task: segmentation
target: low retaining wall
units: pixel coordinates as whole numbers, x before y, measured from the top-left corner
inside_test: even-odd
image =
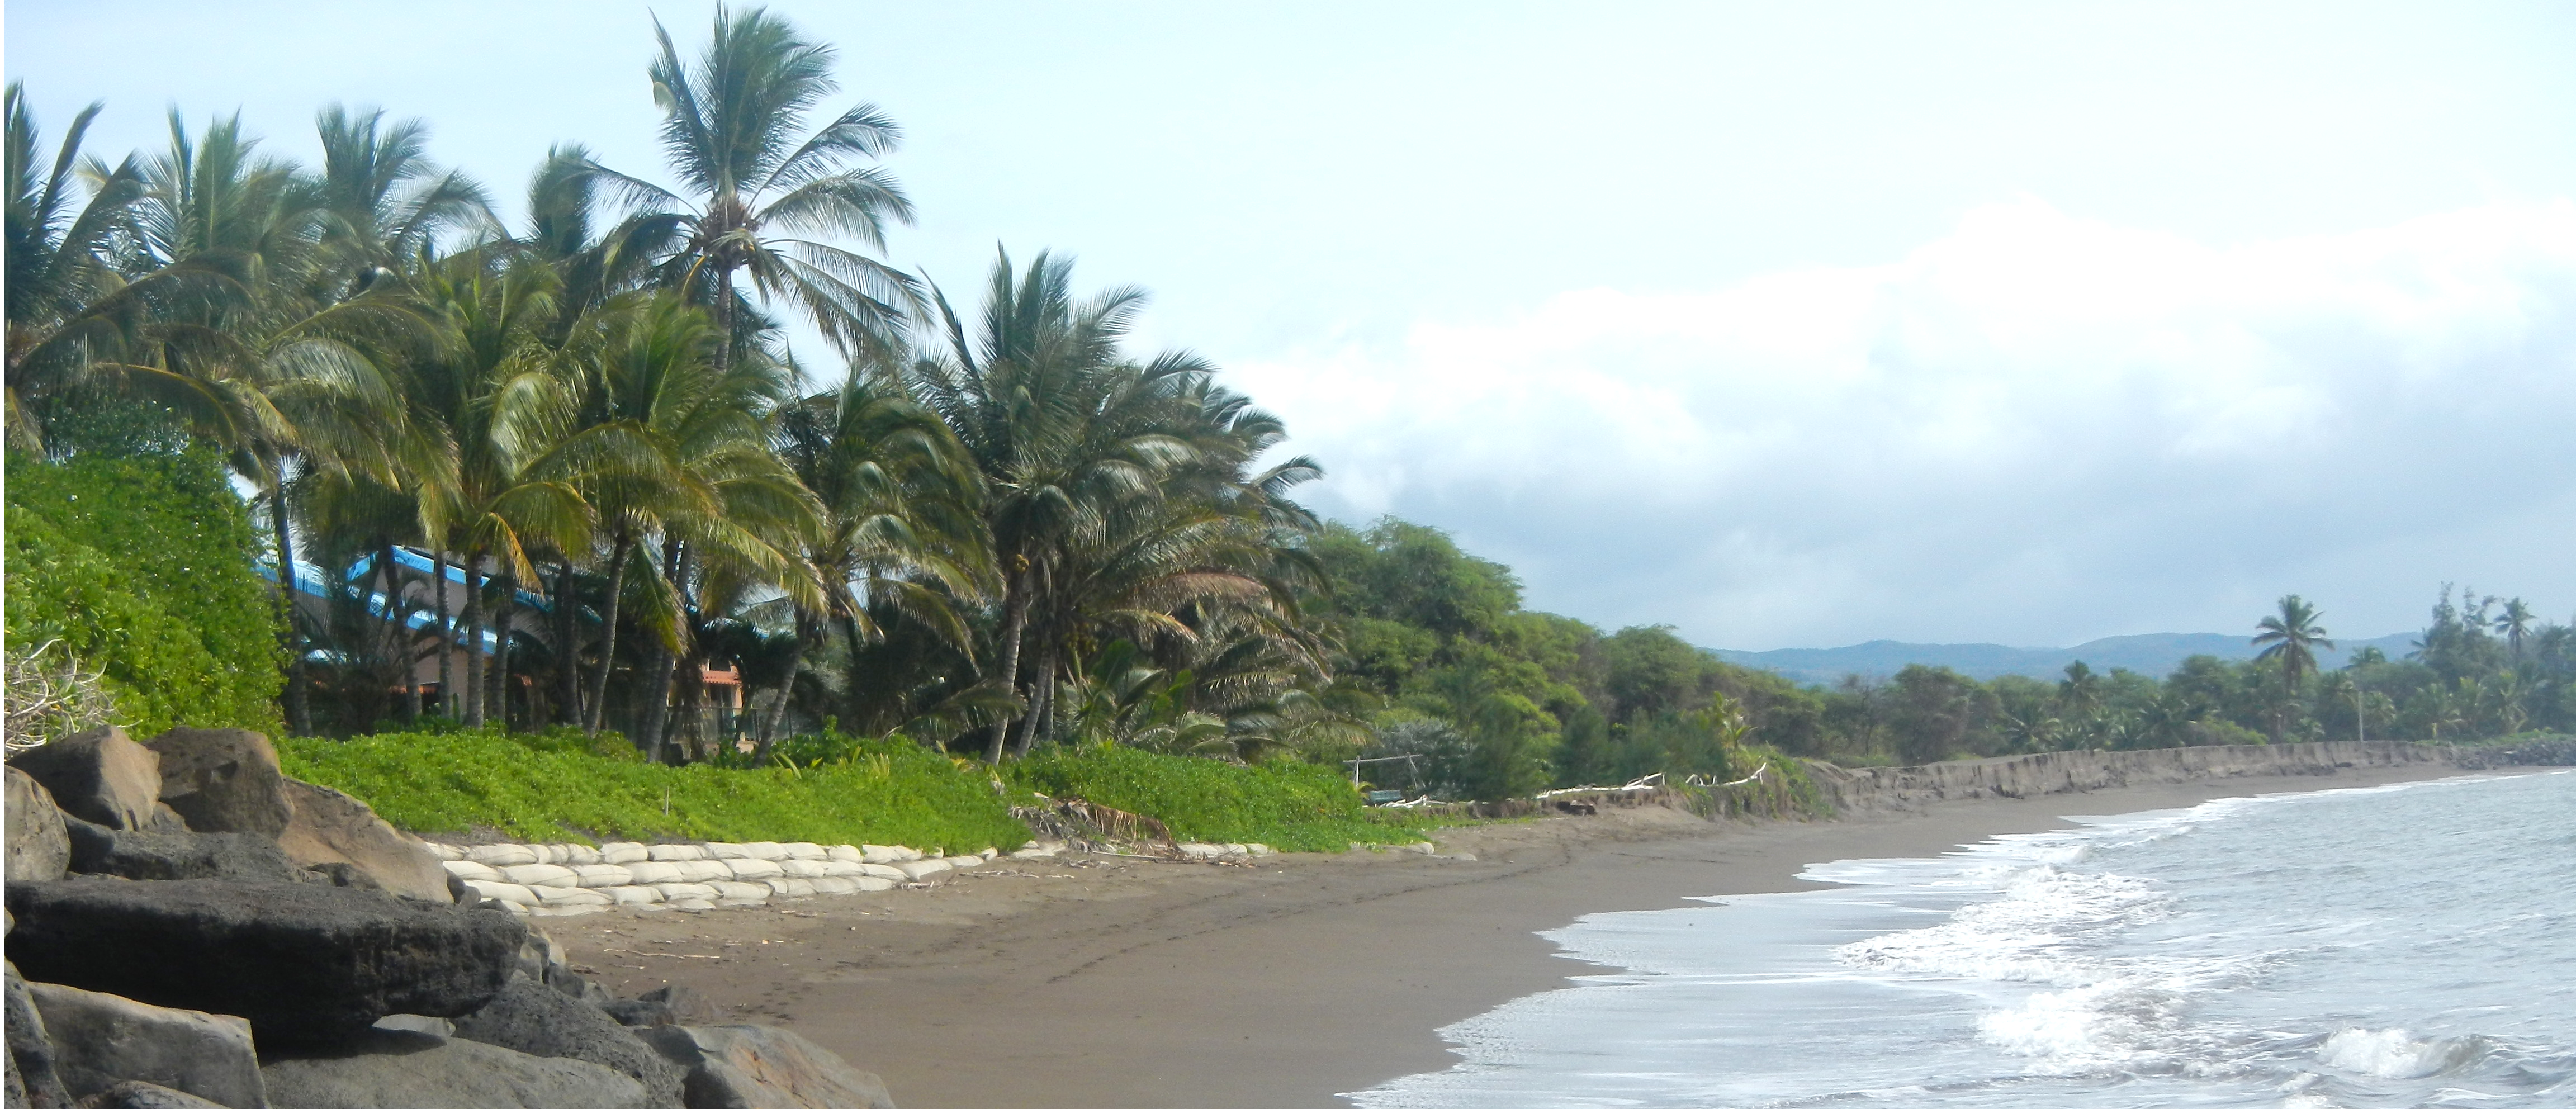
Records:
[[[1959,761],[1912,767],[1850,769],[1811,761],[1808,769],[1825,800],[1840,814],[1915,810],[1936,802],[1990,798],[2020,798],[2139,785],[2231,778],[2334,774],[2343,769],[2453,764],[2452,749],[2397,741],[2346,741],[2273,745],[2213,746],[2128,751],[2076,750]]]

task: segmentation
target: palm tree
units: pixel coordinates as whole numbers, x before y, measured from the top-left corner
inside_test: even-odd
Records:
[[[2295,699],[2302,677],[2317,670],[2314,652],[2317,648],[2334,649],[2328,630],[2316,623],[2322,613],[2297,595],[2293,594],[2280,598],[2278,612],[2258,622],[2259,634],[2250,642],[2264,648],[2257,656],[2258,660],[2278,660],[2283,676],[2283,702],[2275,717],[2274,739],[2278,740],[2285,733],[2290,703]]]
[[[787,392],[787,373],[763,358],[719,366],[714,357],[722,342],[704,312],[665,293],[639,293],[616,298],[567,346],[563,355],[582,377],[578,430],[566,444],[611,553],[604,569],[610,581],[590,725],[595,731],[604,715],[608,675],[614,663],[619,611],[627,599],[643,600],[660,638],[647,680],[638,744],[654,747],[675,665],[691,650],[686,637],[687,588],[703,571],[756,576],[805,603],[816,603],[817,588],[790,553],[815,523],[815,501],[769,447],[768,413]],[[642,544],[658,536],[662,548],[658,568],[643,574]]]
[[[2501,611],[2493,619],[2493,626],[2506,639],[2510,657],[2519,663],[2523,655],[2524,644],[2530,634],[2537,615],[2522,598],[2517,597],[2506,601]]]
[[[1175,399],[1209,368],[1192,356],[1167,354],[1139,367],[1123,360],[1117,347],[1145,300],[1141,290],[1120,287],[1078,303],[1070,288],[1071,261],[1040,254],[1023,273],[1003,253],[991,271],[980,329],[974,340],[943,295],[933,291],[949,338],[946,350],[911,367],[910,389],[952,429],[984,477],[986,517],[1003,582],[1002,618],[992,676],[1023,693],[1024,716],[1035,710],[1040,689],[1052,682],[1045,670],[1022,682],[1022,653],[1033,611],[1064,567],[1059,556],[1069,542],[1107,551],[1121,543],[1122,513],[1158,497],[1160,477],[1196,455],[1195,447],[1175,432]],[[986,749],[987,762],[999,762],[1010,721],[996,723]]]
[[[298,473],[312,468],[361,470],[387,478],[406,463],[418,463],[399,404],[401,389],[379,354],[419,337],[423,321],[389,288],[336,301],[321,291],[321,191],[289,162],[257,154],[257,140],[243,135],[237,116],[214,123],[199,142],[174,112],[168,152],[142,163],[129,264],[164,272],[198,264],[224,276],[224,295],[162,305],[145,341],[128,342],[124,360],[92,363],[185,417],[198,435],[227,449],[235,469],[259,486],[267,503],[282,586],[297,566],[291,493]],[[303,651],[290,604],[288,721],[297,732],[311,731],[304,702]]]
[[[385,124],[381,110],[352,114],[336,103],[317,113],[316,127],[324,158],[318,185],[323,216],[323,246],[332,256],[325,278],[339,287],[324,290],[325,297],[343,297],[364,292],[432,249],[442,232],[489,227],[494,219],[484,189],[458,171],[442,171],[426,158],[427,126],[417,119]]]
[[[818,500],[819,524],[802,556],[822,585],[820,609],[795,608],[796,629],[786,667],[790,681],[808,649],[824,640],[826,622],[839,624],[856,660],[859,644],[884,637],[874,612],[895,611],[971,658],[973,637],[955,602],[979,600],[998,588],[982,518],[980,476],[947,425],[905,396],[891,369],[854,362],[841,388],[800,399],[782,408],[777,423],[777,452]],[[759,728],[764,751],[776,735],[789,698],[783,689]],[[862,714],[854,703],[844,718],[856,726]]]
[[[659,235],[668,247],[665,278],[696,303],[711,306],[726,341],[716,350],[719,365],[730,360],[744,330],[734,278],[739,271],[765,300],[788,302],[847,356],[869,345],[893,345],[901,323],[920,303],[913,278],[875,259],[825,241],[846,236],[881,251],[888,222],[910,223],[914,209],[893,177],[871,164],[899,142],[899,128],[873,104],[858,104],[810,134],[803,127],[806,114],[838,88],[830,76],[833,48],[803,39],[786,21],[759,8],[737,13],[718,7],[709,44],[695,66],[683,62],[667,32],[656,22],[660,53],[650,67],[656,101],[666,114],[660,134],[668,165],[681,184],[677,192],[592,164],[591,171],[620,189],[651,218],[640,232]]]
[[[77,383],[89,358],[101,354],[132,330],[134,310],[143,294],[115,270],[110,257],[119,238],[132,227],[132,209],[144,192],[139,167],[131,156],[112,170],[93,164],[87,200],[79,198],[74,180],[86,131],[104,106],[94,102],[76,115],[48,168],[39,156],[40,135],[20,83],[10,82],[6,91],[6,371],[8,440],[14,446],[38,450],[44,445],[38,410],[49,396]]]

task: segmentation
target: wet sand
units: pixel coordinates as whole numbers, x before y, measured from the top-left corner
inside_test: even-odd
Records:
[[[625,996],[669,982],[691,985],[744,1020],[787,1026],[883,1077],[901,1109],[1001,1109],[1022,1106],[1325,1108],[1349,1104],[1335,1095],[1454,1062],[1436,1029],[1596,968],[1558,958],[1537,934],[1588,913],[1674,907],[1686,897],[1815,889],[1794,876],[1809,864],[1847,858],[1928,856],[1993,836],[2066,827],[2062,818],[2181,807],[2220,797],[2374,785],[2456,775],[2450,767],[2418,766],[2301,777],[2248,778],[1938,805],[1921,813],[1818,823],[1714,824],[1672,809],[1648,808],[1453,829],[1439,838],[1443,853],[1473,853],[1475,861],[1398,852],[1276,856],[1237,866],[1081,855],[1031,862],[1003,859],[930,888],[698,914],[626,911],[540,921],[585,972]]]

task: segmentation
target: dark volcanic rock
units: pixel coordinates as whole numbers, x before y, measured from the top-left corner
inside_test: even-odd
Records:
[[[102,1093],[124,1081],[142,1081],[181,1091],[235,1109],[267,1109],[250,1027],[239,1017],[151,1006],[119,996],[37,981],[29,991],[55,1043],[58,1071],[69,1094],[83,1098]]]
[[[191,1094],[143,1081],[130,1081],[119,1083],[80,1101],[78,1109],[236,1109]]]
[[[509,915],[391,898],[372,892],[317,884],[259,885],[200,880],[140,882],[81,877],[57,882],[8,884],[6,905],[18,923],[9,946],[30,978],[112,993],[159,1005],[248,1017],[263,1049],[288,1043],[326,1041],[356,1033],[391,1012],[457,1017],[484,1007],[507,982],[525,927]]]
[[[860,1071],[795,1033],[767,1027],[737,1025],[717,1027],[665,1027],[635,1030],[633,1034],[688,1071],[685,1087],[685,1109],[895,1109],[882,1081],[872,1073]]]
[[[539,1058],[480,1043],[407,1032],[368,1030],[344,1048],[326,1054],[273,1056],[263,1068],[269,1096],[274,1109],[654,1109],[647,1093],[635,1080],[603,1067],[571,1059]]]
[[[200,832],[247,832],[275,839],[289,826],[292,816],[276,754],[266,736],[246,730],[173,728],[146,744],[159,758],[159,799],[177,812],[190,829]]]
[[[237,833],[156,832],[117,830],[69,817],[64,822],[70,843],[70,871],[82,874],[105,875],[140,880],[216,879],[252,883],[287,883],[306,880],[274,842],[256,835]]]
[[[65,818],[46,789],[14,765],[6,768],[5,822],[6,876],[12,880],[48,880],[63,877],[69,860],[69,844],[64,825]]]
[[[604,1066],[635,1079],[645,1087],[655,1105],[673,1109],[680,1107],[683,1072],[637,1039],[601,1009],[564,995],[560,990],[517,975],[491,1004],[454,1022],[454,1036],[541,1057],[575,1059]]]
[[[714,1025],[725,1023],[722,1012],[701,994],[686,986],[674,984],[646,992],[634,999],[613,1001],[601,1007],[621,1024],[631,1027],[655,1027],[673,1025]]]
[[[9,763],[43,785],[64,813],[111,828],[133,830],[174,830],[180,827],[175,814],[159,803],[162,780],[159,758],[152,750],[129,739],[122,729],[110,726],[81,733],[16,755]]]
[[[15,1104],[35,1109],[69,1109],[73,1105],[57,1070],[53,1046],[41,1016],[34,1005],[27,986],[13,963],[6,965],[5,1031],[8,1056],[9,1094]]]

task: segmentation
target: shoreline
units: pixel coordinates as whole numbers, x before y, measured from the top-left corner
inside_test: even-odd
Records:
[[[2462,775],[2446,764],[2137,785],[2030,797],[1941,801],[1918,810],[1811,823],[1713,823],[1661,806],[1452,829],[1438,838],[1444,858],[1403,852],[1273,856],[1234,866],[1097,856],[999,861],[923,890],[695,914],[622,911],[543,922],[581,970],[625,996],[673,982],[697,989],[731,1013],[792,1028],[884,1079],[902,1109],[1054,1105],[1346,1107],[1342,1094],[1456,1062],[1438,1029],[1599,968],[1563,958],[1538,934],[1592,913],[1676,907],[1695,897],[1821,889],[1795,876],[1809,865],[1848,858],[1931,856],[1994,836],[2067,827],[2065,818],[2181,808],[2224,797],[2363,787]]]

